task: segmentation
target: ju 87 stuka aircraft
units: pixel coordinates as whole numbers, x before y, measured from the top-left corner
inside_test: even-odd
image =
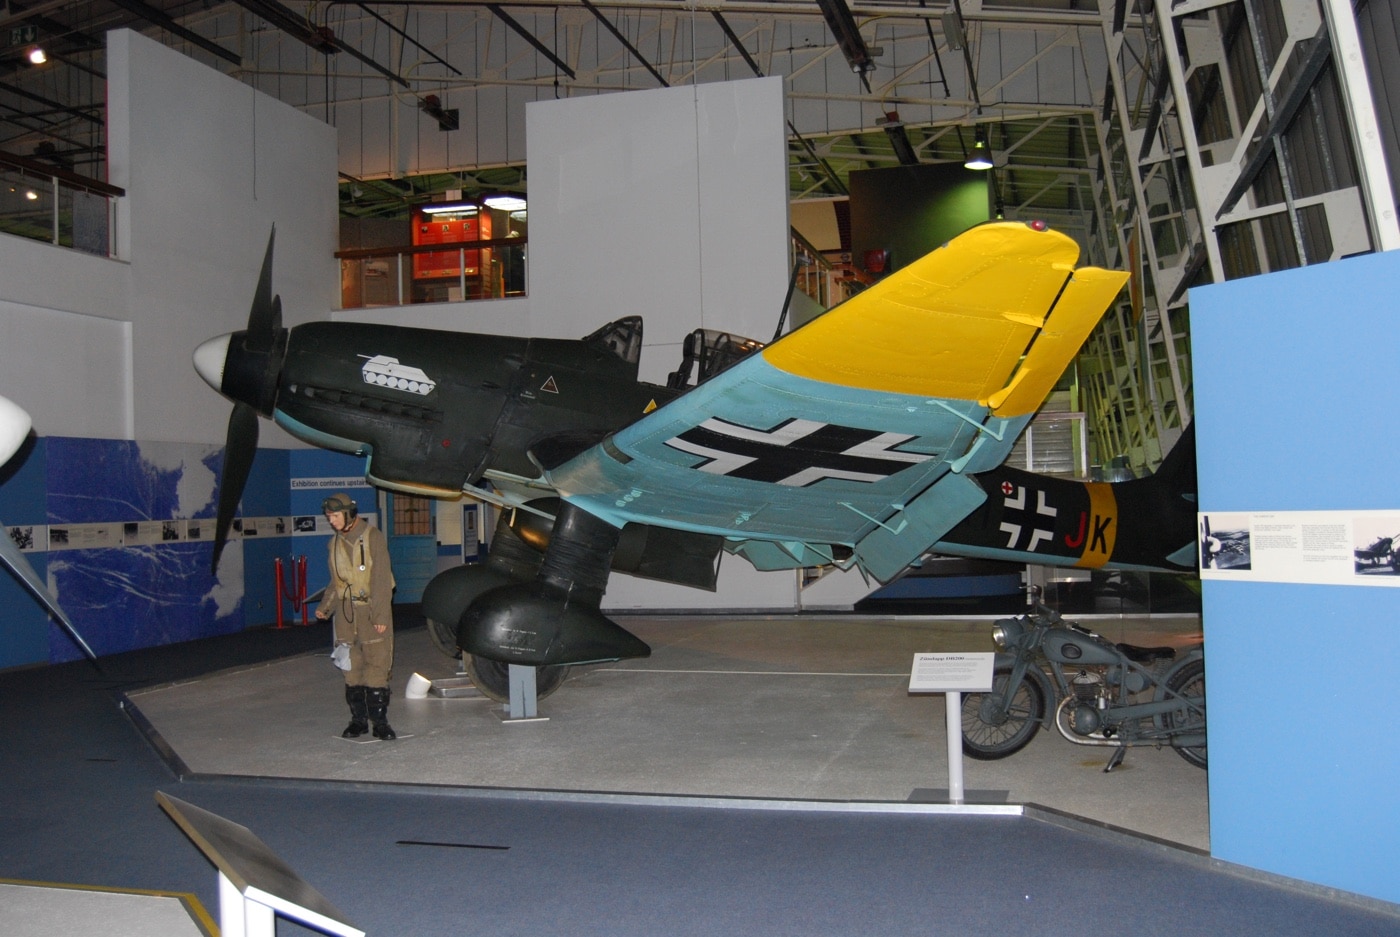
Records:
[[[283,329],[271,284],[271,241],[246,330],[210,340],[195,352],[196,368],[208,383],[233,401],[216,529],[215,564],[233,518],[256,444],[259,414],[309,443],[366,456],[366,478],[378,487],[439,496],[466,494],[505,507],[486,563],[441,573],[424,591],[423,607],[438,639],[459,647],[477,684],[493,696],[505,692],[507,664],[535,665],[540,696],[555,688],[570,664],[647,656],[649,647],[599,611],[611,569],[713,590],[721,553],[737,554],[763,571],[836,564],[888,583],[928,551],[1061,565],[1188,570],[1195,564],[1194,458],[1185,446],[1150,480],[1089,485],[1000,468],[1010,449],[1126,280],[1124,273],[1077,265],[1075,241],[1038,223],[996,222],[976,227],[773,343],[706,341],[707,333],[692,334],[683,366],[664,387],[637,381],[642,320],[619,320],[580,340],[517,338],[322,321]],[[695,386],[687,375],[697,358],[701,365]]]

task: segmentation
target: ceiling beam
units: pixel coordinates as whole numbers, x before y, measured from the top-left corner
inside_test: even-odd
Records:
[[[409,88],[409,83],[405,79],[352,46],[338,39],[329,27],[314,27],[307,19],[276,0],[232,0],[236,4],[261,17],[274,26],[313,49],[327,55],[342,51],[350,55],[402,87]]]
[[[571,79],[577,78],[574,70],[563,61],[549,48],[509,14],[499,4],[489,3],[485,6],[505,24],[523,38]]]
[[[242,57],[207,38],[186,28],[161,10],[151,6],[141,0],[109,0],[114,4],[154,25],[158,26],[194,45],[236,66],[242,66]]]
[[[590,0],[580,0],[583,6],[592,13],[599,23],[613,35],[635,59],[641,63],[657,80],[662,87],[670,87],[669,83],[660,73],[613,23],[605,17],[601,10]]]
[[[455,74],[459,76],[463,73],[431,50],[424,46],[408,33],[363,3],[356,4],[360,9],[374,18],[418,49],[431,57],[438,63],[447,68]]]
[[[766,77],[756,60],[750,54],[740,39],[723,16],[718,10],[712,11],[713,17],[729,41],[754,73],[756,77]]]

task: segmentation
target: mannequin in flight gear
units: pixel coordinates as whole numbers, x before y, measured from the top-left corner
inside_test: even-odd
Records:
[[[334,616],[335,641],[349,646],[350,668],[344,672],[346,684],[345,695],[352,716],[341,736],[356,739],[371,728],[376,739],[392,739],[397,736],[386,719],[390,696],[389,681],[393,660],[393,632],[392,599],[394,581],[384,533],[358,516],[357,506],[348,494],[336,494],[323,501],[323,511],[334,532],[329,545],[330,581],[315,614],[319,620]]]

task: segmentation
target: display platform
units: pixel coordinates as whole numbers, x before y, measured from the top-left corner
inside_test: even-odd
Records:
[[[193,896],[106,888],[97,888],[4,880],[0,882],[0,932],[9,937],[50,937],[54,934],[98,933],[114,937],[208,937],[218,930],[208,912]]]
[[[991,620],[815,615],[618,618],[654,650],[650,658],[577,668],[560,690],[539,702],[540,720],[515,724],[501,718],[501,703],[466,697],[404,699],[404,689],[414,673],[436,681],[456,677],[455,662],[437,651],[422,627],[398,634],[390,720],[401,739],[361,745],[339,737],[348,718],[341,675],[325,652],[129,693],[130,702],[188,773],[433,785],[621,796],[663,796],[899,804],[923,801],[948,783],[942,695],[907,693],[913,654],[925,652],[991,651]],[[1195,849],[1209,849],[1206,773],[1169,750],[1134,749],[1113,773],[1102,772],[1112,749],[1073,745],[1053,732],[1041,731],[1026,749],[999,762],[964,761],[966,790],[1004,791],[1009,804],[1033,804]],[[1179,645],[1200,638],[1199,618],[1087,619],[1083,623],[1117,642]]]

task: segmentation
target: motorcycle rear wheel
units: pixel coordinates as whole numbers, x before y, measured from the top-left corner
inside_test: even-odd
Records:
[[[1183,696],[1204,701],[1205,695],[1205,667],[1203,661],[1197,660],[1186,664],[1171,677],[1167,685],[1169,689]],[[1203,718],[1179,712],[1168,712],[1165,717],[1168,727],[1174,729],[1195,729],[1199,727],[1203,731],[1205,727]],[[1208,765],[1207,746],[1203,745],[1198,747],[1173,747],[1183,759],[1204,770]]]
[[[965,693],[962,700],[962,745],[965,756],[977,760],[994,760],[1004,758],[1022,749],[1032,740],[1044,717],[1046,703],[1043,691],[1035,681],[1023,676],[1010,699],[1010,705],[1004,711],[1000,704],[1011,676],[1010,666],[997,668],[994,673],[993,689],[986,693]]]

